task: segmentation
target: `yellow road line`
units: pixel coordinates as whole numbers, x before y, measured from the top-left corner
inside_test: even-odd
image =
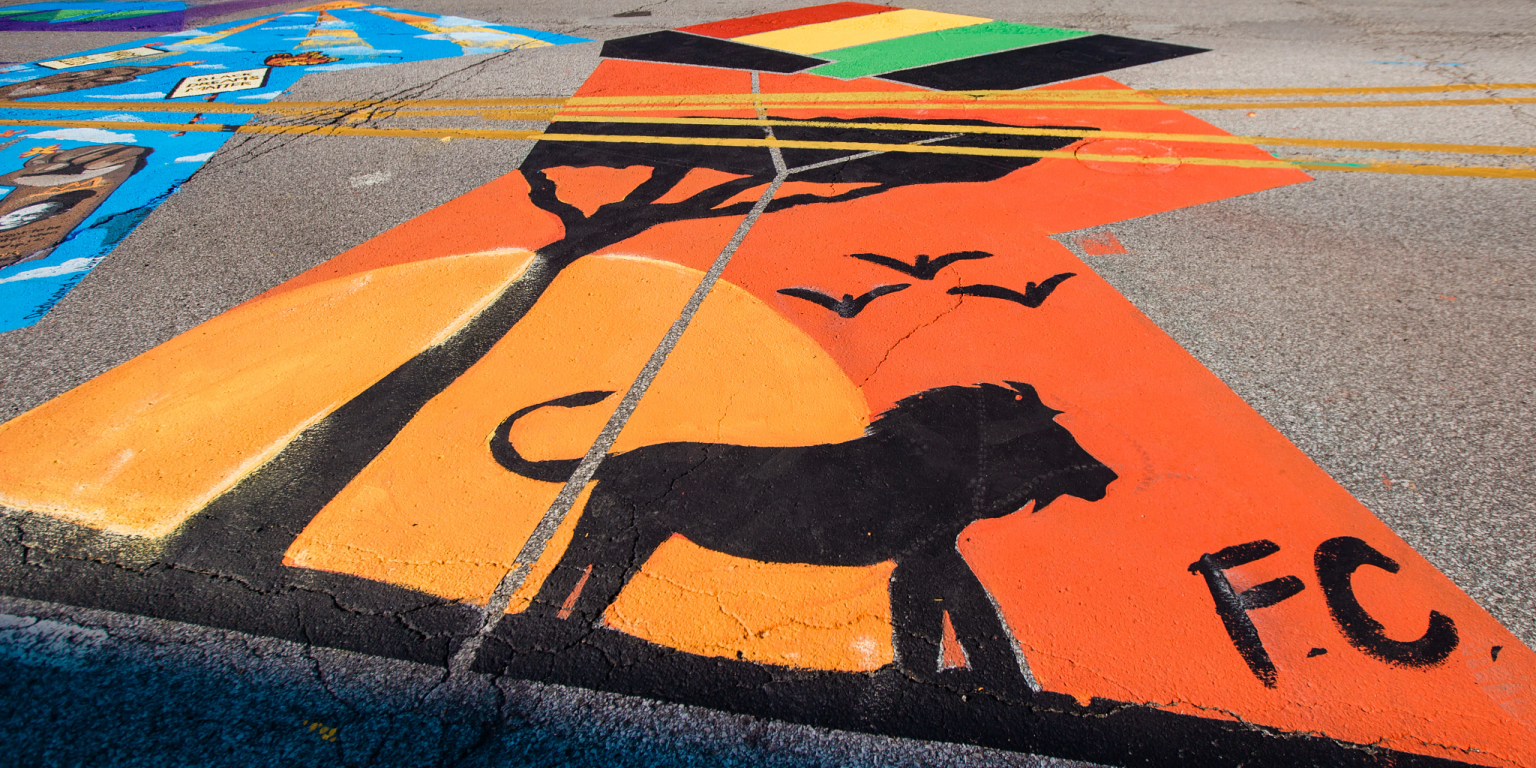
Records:
[[[1202,89],[1141,89],[1141,93],[1157,97],[1277,96],[1298,95],[1355,95],[1397,93],[1434,93],[1500,90],[1525,90],[1536,89],[1536,83],[1495,83],[1491,84],[1462,84],[1427,86],[1343,87],[1262,88]]]
[[[189,132],[223,132],[247,134],[325,135],[424,138],[462,138],[514,140],[537,139],[545,135],[543,131],[529,130],[465,129],[447,128],[418,129],[414,128],[370,128],[329,125],[253,125],[229,126],[212,123],[158,123],[115,121],[88,121],[20,120],[0,119],[0,125],[106,128],[117,128],[152,131]]]
[[[479,99],[437,99],[382,101],[337,101],[333,102],[291,101],[249,105],[199,102],[133,101],[107,104],[78,101],[0,101],[0,108],[110,111],[114,110],[254,113],[316,109],[350,111],[359,109],[434,108],[481,108],[581,106],[590,107],[664,105],[668,106],[713,105],[729,104],[747,107],[785,102],[824,104],[831,102],[870,104],[996,101],[1001,100],[1024,103],[1043,101],[1057,102],[1072,101],[1154,103],[1154,98],[1142,96],[1134,91],[1097,91],[870,92],[755,94],[710,94],[633,97],[546,97]]]
[[[1524,168],[1509,168],[1474,166],[1423,165],[1392,163],[1352,164],[1318,163],[1297,161],[1293,164],[1299,168],[1309,170],[1443,176],[1536,179],[1536,169]]]
[[[561,113],[556,109],[507,109],[491,107],[475,108],[423,109],[397,109],[385,108],[373,110],[361,111],[354,114],[365,114],[371,117],[434,117],[477,116],[485,119],[504,120],[550,120]]]
[[[993,102],[927,102],[904,105],[881,104],[783,103],[770,105],[777,110],[835,109],[848,111],[871,110],[894,111],[904,110],[959,109],[964,111],[981,110],[1087,111],[1104,110],[1134,111],[1155,110],[1189,111],[1200,110],[1251,110],[1319,108],[1353,108],[1480,106],[1510,104],[1536,103],[1536,97],[1491,97],[1484,98],[1360,101],[1346,101],[1183,103],[1130,102],[1108,103],[1048,102],[997,103]],[[656,105],[613,107],[567,106],[565,111],[606,113],[619,110],[650,112],[743,110],[750,107],[744,104],[689,104],[684,106],[666,107]]]
[[[953,100],[960,102],[985,101],[1107,101],[1151,102],[1155,99],[1137,90],[1096,90],[1049,90],[1015,91],[982,90],[974,91],[910,91],[761,93],[594,97],[572,97],[566,100],[566,106],[592,106],[716,104],[731,103],[750,106],[758,103],[770,105],[787,102],[820,104],[830,102],[880,103],[926,102]]]
[[[1018,100],[982,99],[967,101],[921,100],[897,100],[874,102],[839,102],[828,99],[766,102],[762,104],[782,110],[813,109],[864,110],[925,110],[961,107],[964,111],[1000,109],[1050,111],[1071,110],[1233,110],[1479,106],[1536,103],[1536,97],[1491,97],[1479,98],[1394,100],[1186,103],[1165,104],[1149,100],[1120,101]],[[110,105],[76,102],[0,102],[0,109],[87,111],[143,111],[193,113],[280,114],[316,115],[322,113],[381,112],[393,115],[468,115],[502,111],[516,119],[525,115],[532,119],[552,113],[552,109],[518,109],[517,100],[437,100],[375,104],[336,102],[286,102],[262,105],[242,105],[213,103],[179,104],[160,102],[123,102]],[[754,108],[755,101],[738,99],[711,102],[674,99],[668,102],[588,105],[567,102],[564,112],[595,112],[600,114],[625,110],[649,112],[738,110]],[[550,100],[535,103],[550,106]]]
[[[905,103],[934,104],[947,103],[1004,102],[1015,103],[1085,101],[1148,104],[1165,97],[1208,98],[1224,96],[1353,95],[1400,93],[1440,93],[1500,90],[1536,90],[1536,83],[1492,83],[1418,86],[1307,88],[1093,90],[840,92],[773,93],[765,94],[698,94],[598,97],[533,97],[486,99],[433,99],[386,101],[291,101],[249,105],[220,103],[151,101],[102,103],[83,101],[0,101],[0,109],[132,110],[143,111],[255,113],[317,109],[347,111],[362,109],[430,108],[547,107],[597,107],[651,105],[682,106],[731,104],[742,105],[797,103],[815,104],[846,103],[861,105]]]
[[[1536,90],[1536,83],[1495,83],[1491,84],[1463,84],[1432,86],[1400,86],[1321,88],[1200,89],[1151,89],[1029,90],[853,92],[685,95],[664,95],[640,97],[572,97],[565,102],[570,106],[702,103],[751,103],[854,101],[865,103],[922,102],[950,99],[968,101],[1026,101],[1035,100],[1058,101],[1072,100],[1144,102],[1165,97],[1209,98],[1221,96],[1352,95],[1400,93],[1440,93],[1500,90]]]
[[[1243,145],[1298,146],[1395,151],[1410,151],[1523,156],[1536,156],[1536,147],[1313,139],[1307,138],[1086,130],[1005,126],[969,126],[934,123],[854,123],[810,120],[806,121],[742,118],[681,118],[602,116],[561,116],[559,122],[749,126],[757,125],[818,127],[869,130],[897,130],[919,132],[1041,136],[1079,138],[1115,139]]]
[[[329,102],[309,101],[277,102],[255,105],[198,102],[192,103],[157,101],[122,101],[109,104],[72,101],[0,101],[0,109],[61,110],[70,111],[137,111],[188,113],[220,113],[257,114],[295,112],[308,113],[317,112],[392,111],[401,107],[440,106],[446,108],[504,109],[522,106],[545,107],[542,111],[551,111],[564,103],[563,99],[466,99],[462,100],[430,100],[387,102]]]
[[[483,99],[430,99],[390,102],[279,102],[283,104],[304,104],[348,107],[352,108],[406,104],[422,106],[472,106],[488,104],[523,106],[536,105],[609,105],[707,103],[769,104],[784,101],[923,102],[947,99],[967,101],[988,100],[1026,101],[1096,100],[1145,101],[1167,97],[1208,98],[1222,96],[1351,95],[1402,93],[1438,93],[1501,90],[1536,90],[1536,83],[1489,83],[1419,86],[1221,89],[1073,89],[1029,90],[806,92],[751,94],[693,94],[597,97],[590,96]]]
[[[1105,100],[1143,102],[1167,97],[1208,98],[1220,96],[1354,95],[1400,93],[1439,93],[1500,90],[1536,90],[1536,83],[1491,83],[1417,86],[1219,89],[1088,89],[936,91],[798,92],[754,94],[690,94],[643,96],[588,97],[576,96],[567,98],[478,100],[520,104],[565,104],[573,106],[655,104],[706,103],[768,104],[786,101],[854,101],[863,103],[924,102],[949,99],[961,101]],[[422,105],[469,106],[477,100],[421,100],[410,103]]]
[[[544,133],[543,140],[603,143],[634,143],[736,147],[776,147],[784,149],[835,150],[854,152],[892,152],[922,154],[1041,158],[1074,158],[1110,162],[1144,162],[1156,164],[1209,164],[1259,168],[1294,168],[1287,161],[1235,159],[1159,157],[1153,158],[1125,155],[1080,155],[1066,150],[1037,150],[972,147],[955,147],[932,144],[891,144],[868,142],[799,141],[795,140],[700,137],[634,136]]]
[[[156,123],[125,121],[38,120],[14,119],[0,119],[0,125],[36,127],[125,128],[153,131],[179,131],[210,132],[233,131],[229,126],[212,123]]]
[[[1061,150],[1035,150],[860,142],[832,142],[684,137],[564,134],[527,130],[363,128],[331,125],[313,126],[254,125],[237,127],[231,132],[246,134],[325,135],[415,138],[447,138],[562,141],[588,143],[624,143],[748,147],[768,147],[859,152],[869,151],[980,156],[1078,159],[1086,161],[1272,169],[1307,169],[1411,174],[1511,178],[1536,178],[1536,169],[1388,163],[1361,164],[1201,157],[1147,157],[1136,155],[1094,154]],[[42,125],[72,127],[111,127],[169,131],[223,131],[229,127],[212,124],[179,124],[93,121],[38,121],[0,120],[0,125]]]
[[[874,130],[900,130],[916,132],[1046,136],[1074,138],[1112,139],[1239,145],[1285,146],[1409,152],[1430,152],[1514,156],[1536,156],[1536,147],[1322,139],[1252,135],[1224,135],[1088,130],[1007,126],[960,126],[937,123],[857,123],[739,118],[690,118],[564,115],[558,118],[562,122],[581,122],[641,124],[749,126],[753,125],[796,126]],[[271,128],[290,128],[299,133],[311,133],[326,126],[247,126],[237,129],[216,123],[156,123],[48,120],[8,120],[0,124],[30,126],[138,128],[142,130],[264,132]],[[475,136],[488,135],[484,129],[413,129],[386,130],[427,131],[435,136]],[[396,135],[388,133],[352,135]]]
[[[1475,106],[1511,104],[1536,103],[1536,97],[1491,97],[1481,98],[1431,100],[1371,101],[1331,102],[1326,101],[1308,102],[1250,102],[1206,104],[1194,103],[1178,104],[1177,108],[1184,110],[1290,109],[1321,108],[1406,107]]]
[[[383,103],[315,102],[280,102],[261,105],[245,105],[214,103],[123,102],[107,105],[84,102],[0,102],[0,109],[80,111],[134,111],[221,114],[342,114],[354,112],[381,112],[393,114],[463,114],[493,111],[504,111],[548,114],[560,107],[547,101],[524,105],[511,100],[423,100]],[[871,102],[853,101],[843,103],[820,100],[773,104],[782,108],[837,109],[927,109],[949,107],[977,108],[984,105],[989,108],[1065,107],[1100,108],[1140,107],[1158,109],[1176,109],[1150,100],[1128,101],[1076,101],[1056,99],[1052,100],[1021,100],[1016,102],[942,101]],[[760,106],[747,99],[720,102],[687,101],[664,104],[568,105],[564,108],[599,112],[614,111],[685,111],[748,110]]]
[[[694,144],[717,146],[760,147],[776,146],[785,149],[806,149],[916,153],[1006,157],[1073,158],[1086,161],[1276,169],[1294,169],[1303,164],[1280,160],[1258,160],[1198,157],[1146,157],[1134,155],[1092,154],[1059,150],[1029,150],[906,144],[896,145],[858,142],[829,142],[789,141],[778,139],[704,139],[692,137],[635,137],[545,133],[542,140],[608,143],[656,143],[680,145]],[[1304,164],[1316,170],[1340,170],[1429,175],[1472,176],[1536,179],[1536,169],[1463,166],[1389,164],[1339,164],[1318,162]]]

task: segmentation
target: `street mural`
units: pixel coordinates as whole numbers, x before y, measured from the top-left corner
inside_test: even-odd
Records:
[[[33,325],[167,197],[203,165],[253,114],[229,111],[200,113],[194,108],[166,123],[168,113],[135,107],[140,102],[252,105],[273,101],[306,74],[580,42],[580,38],[356,2],[337,2],[204,29],[195,29],[0,70],[0,140],[0,268],[0,332]],[[66,108],[50,110],[47,102],[69,102]]]
[[[71,0],[69,1],[30,3],[8,6],[0,9],[0,31],[177,31],[183,28],[186,7],[183,2],[154,0],[139,2],[93,2],[89,0]]]
[[[0,426],[0,496],[26,540],[9,544],[6,592],[208,624],[474,671],[586,686],[840,728],[975,743],[1114,764],[1529,765],[1536,761],[1536,657],[1054,237],[1091,227],[1307,181],[1309,176],[1204,122],[1100,74],[1199,51],[1192,48],[941,13],[842,3],[605,41],[604,58],[516,170],[289,281]],[[64,176],[108,179],[143,160],[126,146],[40,160]]]

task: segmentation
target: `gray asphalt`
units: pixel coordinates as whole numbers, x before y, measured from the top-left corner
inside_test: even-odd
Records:
[[[1536,181],[1318,172],[1313,182],[1108,226],[1130,253],[1084,259],[1337,480],[1531,647],[1536,645],[1536,424],[1532,395],[1536,268],[1530,213],[1536,209]],[[775,763],[789,765],[1031,765],[1034,757],[841,733],[527,682],[444,682],[413,665],[153,620],[5,598],[0,610],[0,657],[58,697],[93,692],[101,707],[51,705],[48,723],[86,723],[117,698],[99,671],[111,668],[121,683],[218,685],[246,691],[292,690],[270,713],[250,704],[207,715],[163,701],[144,710],[151,727],[137,744],[170,744],[178,717],[195,733],[226,733],[226,744],[279,744],[294,712],[307,706],[364,723],[323,748],[289,754],[292,764],[367,763],[407,748],[400,729],[415,729],[421,753],[524,764]],[[517,167],[527,142],[258,135],[233,140],[36,327],[0,335],[0,418],[9,418],[358,243]],[[1138,88],[1309,87],[1536,81],[1536,4],[1525,2],[1394,3],[1004,2],[973,1],[904,5],[1205,46],[1214,52],[1113,74]],[[286,99],[344,99],[393,94],[440,98],[570,93],[595,63],[594,45],[311,75]],[[1198,116],[1234,133],[1373,140],[1536,145],[1536,104],[1479,107],[1201,112]],[[486,0],[396,0],[395,5],[601,39],[788,7],[789,3],[694,0],[494,3]],[[80,734],[17,736],[39,722],[11,722],[5,742],[47,744],[49,763],[130,764],[133,744],[115,746]],[[0,33],[0,61],[31,61],[144,36],[101,33]],[[460,733],[454,713],[473,711],[485,723],[483,740]],[[1389,158],[1384,153],[1328,151],[1328,159]],[[389,181],[354,187],[353,179],[384,173]],[[1281,157],[1322,156],[1296,147]],[[650,17],[612,18],[639,9]]]

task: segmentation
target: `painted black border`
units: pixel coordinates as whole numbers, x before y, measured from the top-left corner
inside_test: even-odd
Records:
[[[964,671],[950,671],[936,683],[918,682],[890,666],[869,674],[808,671],[688,654],[607,629],[592,630],[575,643],[555,650],[544,639],[570,633],[524,617],[512,616],[482,645],[475,671],[599,690],[841,730],[980,746],[1123,766],[1337,766],[1423,768],[1469,764],[1227,720],[1204,718],[1098,698],[1085,705],[1064,694],[990,691]],[[153,562],[139,567],[107,557],[86,557],[59,541],[60,523],[11,512],[13,537],[0,538],[0,591],[9,595],[156,617],[446,667],[454,651],[478,628],[479,610],[430,595],[345,575],[294,568],[260,578]]]
[[[1206,52],[1210,49],[1108,35],[1096,34],[876,75],[881,79],[938,90],[1011,90],[1082,78],[1126,68]]]
[[[829,63],[827,60],[710,37],[671,30],[666,30],[604,41],[600,55],[607,58],[789,74]]]

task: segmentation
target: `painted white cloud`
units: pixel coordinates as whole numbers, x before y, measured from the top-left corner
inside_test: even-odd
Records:
[[[0,283],[8,283],[50,277],[87,271],[93,266],[95,259],[89,258],[75,258],[55,266],[45,267],[23,271],[16,274],[0,278]]]
[[[492,30],[477,32],[466,32],[456,31],[447,34],[453,41],[474,42],[499,42],[507,40],[513,36],[500,32]]]
[[[149,92],[147,93],[121,94],[111,95],[89,95],[85,98],[100,99],[123,100],[143,100],[160,99],[166,96],[166,92]]]
[[[310,72],[319,72],[363,68],[381,66],[386,65],[383,63],[341,63],[312,67],[308,67],[303,71]]]
[[[209,152],[193,155],[178,157],[172,162],[179,163],[199,163],[207,161],[213,156],[214,152]]]
[[[382,171],[354,176],[349,179],[349,183],[352,188],[357,188],[379,184],[387,182],[392,178],[392,173],[387,171]]]
[[[443,16],[433,22],[436,26],[444,28],[451,27],[482,27],[491,26],[493,23],[484,21],[459,17]]]
[[[383,50],[365,46],[347,46],[343,47],[326,48],[322,52],[328,55],[349,56],[363,56],[383,54],[400,54],[401,50]]]
[[[225,65],[219,64],[197,64],[199,65],[194,65],[190,68],[197,69],[220,70],[229,68]]]
[[[143,119],[135,115],[127,113],[114,113],[91,119],[94,121],[107,122],[144,122]]]
[[[245,50],[241,48],[220,43],[214,43],[196,44],[190,43],[178,43],[165,46],[166,49],[187,52],[215,53],[226,52],[236,52]]]
[[[52,139],[92,143],[136,143],[136,135],[131,133],[121,133],[92,128],[67,128],[27,134],[28,138]]]
[[[263,93],[238,96],[237,99],[250,100],[265,100],[274,98],[282,94],[284,91],[273,91]]]
[[[169,37],[194,37],[206,35],[208,33],[200,29],[193,29],[189,30],[184,30],[180,32],[170,33],[165,36]]]

